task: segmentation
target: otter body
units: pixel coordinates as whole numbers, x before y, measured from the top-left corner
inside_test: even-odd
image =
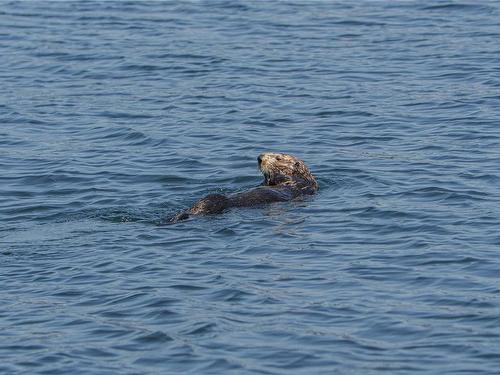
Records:
[[[314,194],[319,188],[315,179],[303,161],[291,155],[279,153],[264,153],[258,156],[258,165],[265,178],[262,186],[243,192],[229,195],[217,194],[210,194],[199,200],[190,208],[179,213],[168,221],[172,223],[197,215],[217,214],[222,212],[229,208],[236,207],[250,207],[275,202],[280,202],[289,201],[301,196]]]

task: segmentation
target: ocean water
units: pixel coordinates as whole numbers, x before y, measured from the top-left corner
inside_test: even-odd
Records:
[[[11,374],[498,374],[500,363],[500,7],[499,1],[303,2],[225,1],[187,2],[77,2],[1,2],[0,17],[0,374]],[[206,194],[242,191],[261,183],[255,157],[265,150],[296,154],[308,164],[320,182],[320,193],[305,200],[242,210],[165,226],[161,221]]]

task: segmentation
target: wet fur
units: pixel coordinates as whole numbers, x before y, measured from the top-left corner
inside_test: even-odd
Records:
[[[258,156],[259,169],[264,174],[264,181],[262,186],[240,193],[227,195],[217,194],[210,194],[199,200],[190,208],[177,214],[168,221],[172,223],[187,219],[192,216],[200,215],[215,214],[221,213],[227,209],[233,207],[250,207],[275,202],[288,201],[304,195],[310,195],[315,193],[319,188],[315,179],[303,161],[291,155],[280,153],[264,153]]]

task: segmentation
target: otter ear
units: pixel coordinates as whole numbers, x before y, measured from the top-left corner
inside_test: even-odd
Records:
[[[296,167],[299,167],[300,165],[300,161],[299,163],[298,161],[294,163],[295,168]]]

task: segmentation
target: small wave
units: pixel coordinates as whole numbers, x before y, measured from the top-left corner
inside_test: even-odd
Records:
[[[439,4],[421,7],[422,10],[437,11],[446,11],[444,12],[451,11],[472,11],[476,12],[491,11],[495,9],[485,4],[460,3],[447,3],[445,4]]]

